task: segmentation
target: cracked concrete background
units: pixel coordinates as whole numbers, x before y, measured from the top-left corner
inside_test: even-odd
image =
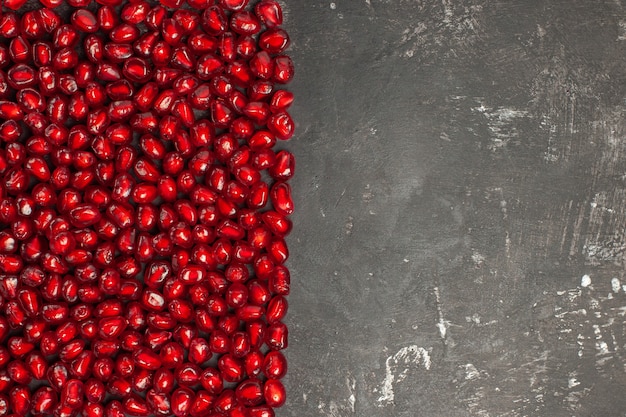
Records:
[[[347,0],[319,1],[282,2],[298,76],[291,86],[297,97],[291,112],[298,123],[297,135],[287,146],[297,154],[297,173],[292,183],[297,205],[290,245],[293,288],[290,298],[288,402],[278,416],[460,417],[465,416],[626,416],[626,273],[626,136],[626,5],[620,0]]]

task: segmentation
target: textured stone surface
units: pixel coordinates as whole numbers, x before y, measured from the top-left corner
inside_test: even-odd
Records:
[[[297,137],[288,145],[297,155],[297,176],[292,183],[297,200],[296,227],[290,239],[293,290],[290,298],[289,401],[279,416],[418,416],[422,417],[493,416],[624,416],[626,407],[626,348],[624,272],[626,241],[626,143],[624,118],[626,106],[626,6],[619,0],[488,1],[484,0],[339,0],[331,1],[283,2],[298,77],[291,86],[297,97],[292,113],[299,124]]]

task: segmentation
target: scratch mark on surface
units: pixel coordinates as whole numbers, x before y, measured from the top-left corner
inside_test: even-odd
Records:
[[[622,41],[626,40],[626,20],[621,20],[618,24],[618,26],[619,32],[617,40],[620,41]]]
[[[356,395],[355,397],[356,389],[356,380],[352,377],[348,377],[346,381],[348,389],[348,390],[350,394],[347,400],[347,402],[349,409],[353,414],[356,413]]]
[[[345,188],[344,188],[341,193],[335,204],[335,208],[339,207],[338,206],[345,194],[347,189]]]
[[[440,336],[445,345],[447,342],[447,330],[450,326],[450,322],[444,319],[444,315],[443,315],[441,298],[440,294],[439,287],[434,287],[433,292],[434,290],[435,299],[437,314],[437,320],[438,320],[436,325],[439,330]]]
[[[471,109],[481,114],[487,119],[487,127],[491,136],[488,148],[494,152],[505,147],[512,139],[518,137],[519,133],[514,123],[517,119],[522,118],[527,116],[529,112],[506,107],[500,107],[494,108],[488,107],[483,102],[477,107]]]
[[[429,352],[425,349],[416,345],[411,345],[401,349],[395,354],[387,358],[385,364],[385,377],[380,387],[381,394],[377,400],[379,407],[394,404],[395,395],[394,390],[394,385],[405,380],[411,367],[422,367],[426,370],[430,370],[432,364]],[[399,371],[403,367],[405,368]]]

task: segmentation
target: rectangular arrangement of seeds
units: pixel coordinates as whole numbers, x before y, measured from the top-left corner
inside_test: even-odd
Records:
[[[286,399],[282,378],[286,372],[287,328],[283,322],[290,285],[285,237],[290,231],[293,202],[288,181],[294,173],[294,155],[274,146],[292,137],[295,123],[287,112],[294,95],[282,86],[293,78],[294,65],[285,51],[291,41],[283,29],[281,4],[272,0],[3,0],[0,15],[0,331],[0,416],[111,417],[135,416],[272,417]]]

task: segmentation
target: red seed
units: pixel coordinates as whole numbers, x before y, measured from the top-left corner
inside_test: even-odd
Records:
[[[99,26],[101,30],[107,32],[111,30],[118,24],[117,16],[112,6],[104,5],[98,9],[97,17]]]
[[[190,389],[185,387],[181,387],[174,391],[171,396],[171,409],[173,414],[177,417],[183,417],[187,415],[192,407],[194,395],[193,391]]]
[[[57,395],[52,388],[44,386],[38,389],[33,395],[31,401],[31,412],[35,415],[47,415],[51,414],[57,403],[58,399]]]
[[[92,33],[98,31],[98,21],[94,15],[89,10],[85,9],[77,9],[72,15],[71,20],[73,25],[80,30],[88,33]]]
[[[124,61],[123,70],[122,70],[125,77],[129,80],[134,82],[141,83],[145,82],[149,79],[151,75],[151,71],[149,66],[147,62],[141,58],[134,57]]]
[[[150,5],[144,1],[139,1],[141,2],[127,4],[123,7],[120,15],[121,19],[127,23],[132,24],[138,24],[144,21],[150,10]]]
[[[6,7],[12,10],[17,10],[19,9],[25,4],[27,0],[5,0],[3,4]]]
[[[122,23],[115,27],[109,34],[110,39],[114,42],[119,43],[131,43],[136,40],[139,36],[139,30],[136,26],[126,23]]]
[[[262,384],[258,380],[252,379],[248,379],[242,383],[238,386],[235,392],[238,398],[244,405],[249,406],[259,405],[263,400],[263,389]]]
[[[255,6],[255,12],[261,21],[268,27],[273,27],[282,25],[283,20],[282,13],[282,9],[278,2],[273,0],[263,0]]]

